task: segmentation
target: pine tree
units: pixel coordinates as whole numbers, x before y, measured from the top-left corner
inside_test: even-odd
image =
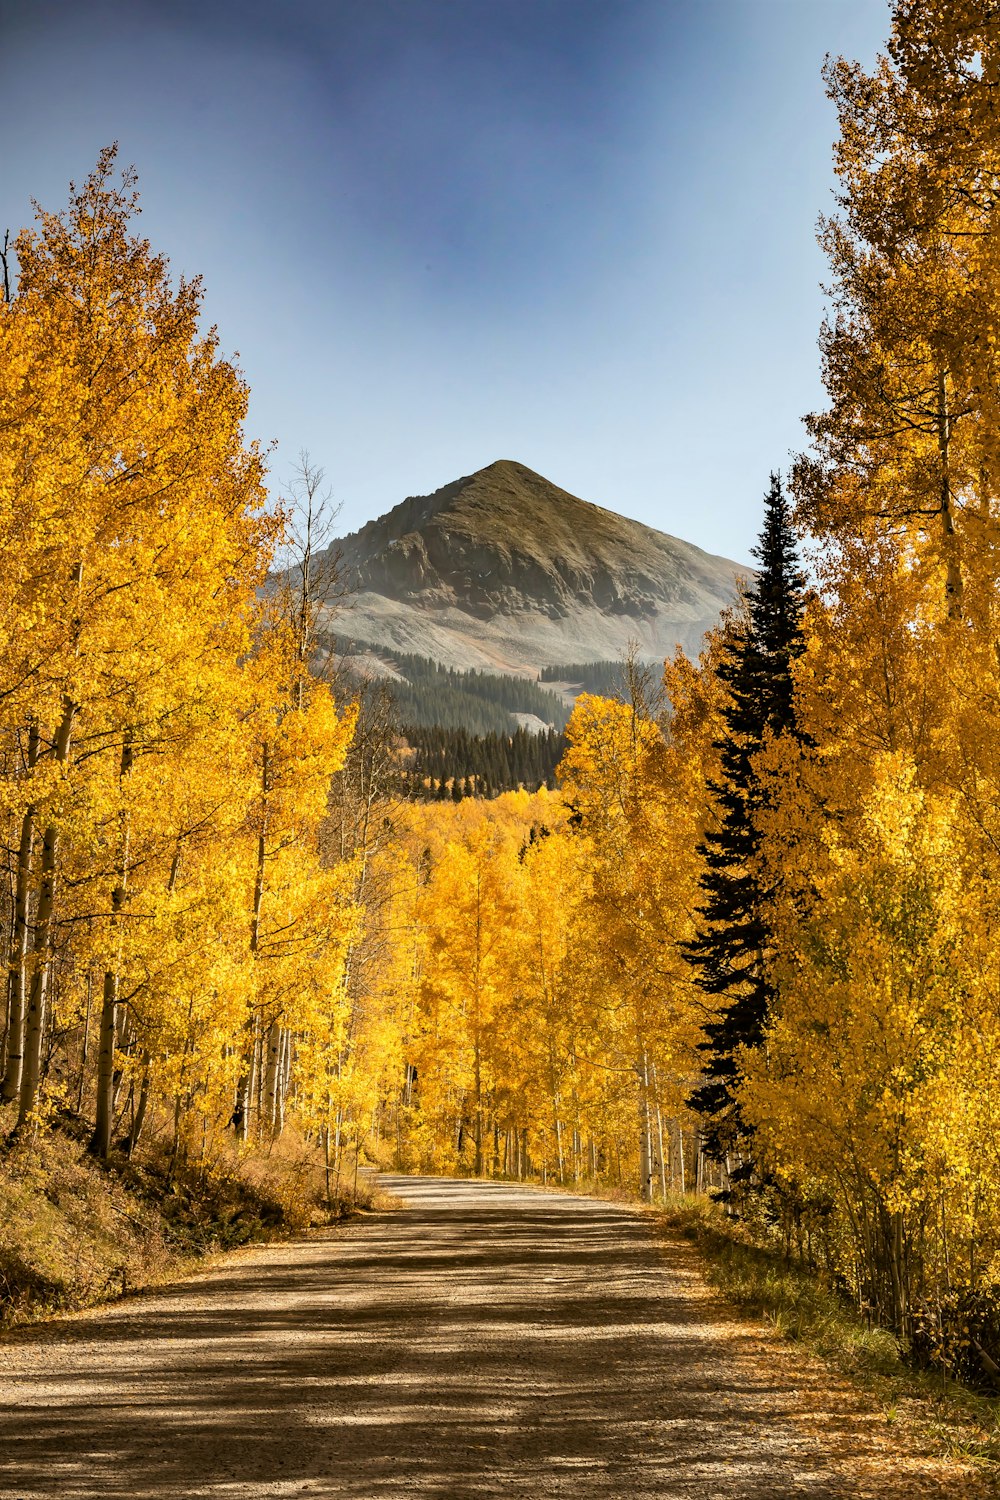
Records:
[[[685,955],[695,970],[697,984],[719,1005],[717,1019],[705,1025],[703,1080],[689,1102],[704,1118],[702,1133],[706,1151],[720,1162],[736,1152],[742,1164],[731,1171],[734,1181],[747,1180],[753,1171],[748,1156],[750,1134],[733,1093],[739,1078],[738,1049],[759,1047],[773,993],[764,960],[770,946],[766,913],[767,887],[759,862],[760,836],[756,817],[765,797],[755,767],[755,758],[769,736],[797,733],[791,667],[804,646],[801,628],[804,586],[788,505],[778,476],[772,473],[760,540],[752,552],[761,567],[747,593],[745,619],[734,626],[716,670],[727,691],[723,735],[716,743],[723,776],[711,785],[719,823],[698,847],[704,866],[700,882],[704,897],[697,935]]]

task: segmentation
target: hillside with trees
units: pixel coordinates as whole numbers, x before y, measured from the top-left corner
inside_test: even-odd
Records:
[[[531,679],[476,669],[461,672],[419,654],[388,652],[369,643],[353,641],[343,643],[335,640],[335,649],[347,674],[365,678],[373,659],[384,662],[389,673],[384,680],[393,701],[401,728],[463,730],[477,735],[508,734],[517,728],[516,714],[539,720],[539,727],[564,728],[570,713],[562,697]]]
[[[534,791],[544,787],[553,788],[566,745],[565,736],[552,730],[543,733],[520,729],[511,734],[470,735],[464,730],[410,728],[404,730],[408,752],[401,757],[401,788],[404,794],[419,800],[444,800],[447,795],[457,800],[462,796],[491,796],[521,788]]]
[[[626,690],[626,682],[622,658],[615,660],[549,665],[540,669],[539,682],[564,684],[576,695],[582,692],[605,697],[621,697]]]

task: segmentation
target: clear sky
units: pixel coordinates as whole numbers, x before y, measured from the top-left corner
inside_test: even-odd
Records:
[[[872,61],[889,28],[886,0],[172,0],[0,0],[0,94],[5,104],[0,226],[26,223],[32,197],[57,209],[111,140],[139,171],[144,231],[177,271],[205,276],[207,312],[251,383],[250,433],[277,442],[271,472],[279,489],[302,447],[327,471],[347,531],[398,503],[503,457],[522,461],[572,492],[743,562],[756,533],[769,472],[803,442],[800,417],[821,400],[816,347],[824,266],[813,235],[817,214],[831,209],[833,116],[819,73],[827,51]]]

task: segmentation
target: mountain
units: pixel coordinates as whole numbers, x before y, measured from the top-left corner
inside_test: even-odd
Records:
[[[411,497],[328,549],[349,595],[327,624],[341,642],[352,640],[392,652],[418,654],[455,669],[532,675],[559,662],[615,661],[634,641],[644,659],[663,660],[680,644],[692,654],[735,594],[740,565],[573,496],[519,463],[504,459],[425,496]]]

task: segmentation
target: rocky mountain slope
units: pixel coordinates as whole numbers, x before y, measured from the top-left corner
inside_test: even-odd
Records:
[[[427,496],[411,497],[330,548],[349,596],[328,624],[342,643],[352,639],[392,651],[417,653],[454,668],[532,674],[553,663],[615,660],[635,641],[643,658],[660,661],[680,644],[693,653],[723,607],[734,598],[739,565],[571,495],[519,463],[502,459]]]

